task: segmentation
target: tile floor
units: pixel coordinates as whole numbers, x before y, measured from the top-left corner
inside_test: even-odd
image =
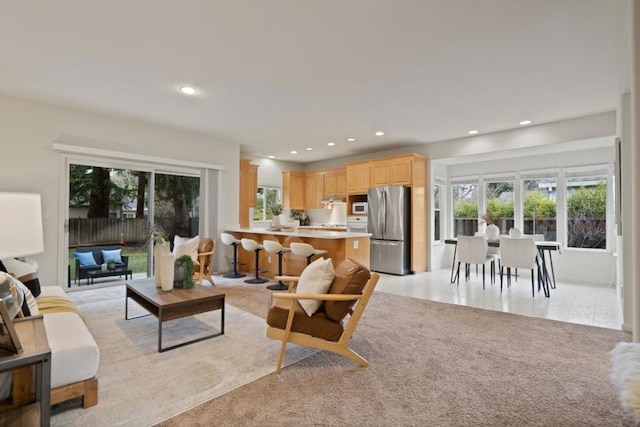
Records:
[[[482,290],[482,271],[477,278],[473,267],[469,282],[464,281],[463,271],[459,286],[450,282],[451,271],[447,269],[413,275],[397,276],[382,274],[375,292],[384,292],[424,299],[530,316],[621,330],[621,322],[618,298],[615,289],[605,286],[585,285],[557,282],[557,289],[551,289],[550,298],[545,298],[542,292],[538,293],[532,298],[530,276],[521,276],[516,283],[512,277],[512,286],[507,289],[505,280],[503,292],[500,292],[499,274],[494,285],[490,285],[489,274],[487,269],[486,290]]]

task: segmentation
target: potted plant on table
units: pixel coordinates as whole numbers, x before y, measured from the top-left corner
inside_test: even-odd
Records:
[[[193,275],[194,269],[194,265],[193,260],[190,256],[185,254],[176,259],[174,269],[174,287],[178,288],[182,288],[189,289],[194,287]]]
[[[107,269],[111,271],[116,269],[116,263],[115,259],[111,258],[107,260]]]

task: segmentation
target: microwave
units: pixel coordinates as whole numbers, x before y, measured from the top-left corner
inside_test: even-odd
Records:
[[[357,215],[366,215],[368,212],[368,203],[366,202],[356,202],[352,203],[352,214]]]

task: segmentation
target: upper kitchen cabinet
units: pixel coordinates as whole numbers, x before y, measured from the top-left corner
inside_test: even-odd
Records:
[[[383,159],[372,162],[371,167],[371,187],[377,187],[394,185],[407,186],[412,186],[413,181],[412,176],[412,167],[414,159],[414,155],[408,155]]]
[[[346,168],[339,168],[335,169],[328,170],[324,172],[324,197],[337,196],[346,196],[347,192]]]
[[[304,180],[304,208],[306,209],[323,208],[322,199],[324,198],[325,192],[324,180],[325,176],[324,172],[314,172],[310,173],[306,173]]]
[[[371,185],[371,162],[358,162],[356,163],[350,163],[346,165],[347,185],[347,192],[350,194],[366,194]]]
[[[305,173],[301,172],[296,172],[288,171],[283,173],[282,197],[284,209],[292,209],[301,210],[305,209]]]
[[[240,180],[239,187],[240,191],[239,200],[239,221],[240,227],[249,227],[250,220],[249,215],[249,208],[255,207],[257,198],[257,174],[258,166],[250,163],[250,159],[240,159]]]

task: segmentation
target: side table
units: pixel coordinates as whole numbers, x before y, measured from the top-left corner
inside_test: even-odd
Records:
[[[14,321],[15,329],[23,349],[19,355],[0,348],[0,372],[14,370],[13,401],[12,405],[0,405],[0,426],[6,416],[10,420],[25,413],[25,406],[30,406],[39,409],[40,419],[40,425],[46,427],[50,426],[51,368],[51,354],[42,315],[18,319]],[[30,374],[30,366],[35,366],[35,404],[31,396],[31,382],[29,374],[24,375],[26,368]]]

